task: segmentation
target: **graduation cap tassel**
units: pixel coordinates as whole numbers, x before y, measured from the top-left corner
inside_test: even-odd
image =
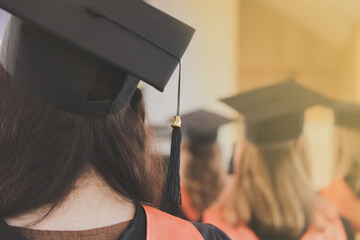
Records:
[[[169,162],[166,181],[164,190],[162,198],[162,204],[163,208],[168,209],[176,209],[179,204],[181,204],[180,174],[180,154],[182,135],[181,130],[180,107],[181,68],[181,62],[179,58],[171,52],[154,42],[150,40],[145,36],[139,32],[132,29],[124,25],[115,18],[107,14],[106,10],[96,5],[92,5],[87,7],[88,12],[95,16],[107,19],[109,21],[119,26],[145,41],[176,59],[179,64],[178,94],[177,99],[177,112],[171,125],[173,129],[172,134],[171,149]]]
[[[182,135],[181,130],[180,107],[180,98],[181,76],[181,62],[179,58],[171,52],[165,48],[150,40],[145,36],[139,32],[132,29],[124,25],[115,18],[107,14],[107,13],[104,9],[96,5],[92,5],[87,7],[88,12],[98,17],[102,17],[115,24],[132,33],[136,36],[140,38],[148,43],[164,52],[176,59],[179,64],[178,94],[177,99],[177,112],[171,125],[173,129],[172,134],[171,149],[169,162],[167,174],[166,182],[162,198],[162,204],[163,208],[176,208],[181,202],[180,175],[180,154]]]
[[[181,203],[181,198],[180,175],[180,153],[182,137],[181,126],[180,110],[180,106],[181,68],[181,63],[179,60],[179,78],[178,85],[177,108],[177,113],[174,117],[171,125],[173,129],[172,132],[171,149],[169,162],[166,181],[162,199],[162,203],[163,207],[169,211],[176,209]]]

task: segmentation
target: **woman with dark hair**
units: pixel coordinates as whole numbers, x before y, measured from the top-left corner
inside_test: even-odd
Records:
[[[318,104],[329,104],[331,100],[292,81],[287,81],[270,86],[239,94],[224,101],[244,115],[245,127],[245,139],[237,148],[234,158],[234,174],[226,190],[218,202],[204,214],[204,222],[215,224],[233,239],[237,239],[296,240],[332,239],[341,240],[347,239],[343,223],[333,207],[322,199],[318,198],[312,187],[310,175],[310,163],[307,157],[303,134],[304,113],[306,108]]]
[[[217,141],[218,130],[221,126],[230,122],[231,120],[217,114],[204,110],[198,110],[182,116],[182,123],[185,135],[185,140],[182,146],[181,167],[181,183],[182,203],[176,215],[184,219],[196,222],[201,222],[203,213],[217,198],[223,187],[225,174],[222,165],[222,157],[220,145]]]
[[[190,27],[141,1],[102,1],[95,5],[88,5],[82,1],[59,0],[55,1],[41,0],[0,0],[0,7],[11,13],[1,48],[0,59],[0,154],[0,239],[17,240],[79,239],[84,240],[107,239],[228,239],[221,231],[212,226],[190,223],[166,214],[155,208],[168,203],[162,199],[164,184],[162,163],[152,145],[151,137],[148,133],[143,98],[141,92],[137,87],[140,78],[158,89],[163,89],[190,41],[193,31]]]

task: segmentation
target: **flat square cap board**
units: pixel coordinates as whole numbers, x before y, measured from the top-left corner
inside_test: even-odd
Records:
[[[230,98],[222,99],[222,101],[232,107],[244,116],[245,120],[245,133],[247,138],[254,143],[280,141],[298,137],[302,132],[305,109],[311,106],[321,104],[329,107],[333,100],[315,91],[303,86],[292,80],[287,81],[264,87],[238,94]]]
[[[229,98],[222,99],[222,101],[232,107],[245,116],[248,120],[255,121],[262,121],[283,115],[299,111],[302,111],[308,107],[319,104],[329,105],[333,100],[313,90],[299,84],[293,80],[290,80],[282,82],[276,84],[241,93]]]
[[[182,127],[184,130],[186,136],[190,142],[199,142],[208,143],[215,142],[217,137],[218,129],[223,125],[231,122],[231,120],[218,114],[214,113],[204,110],[199,110],[192,112],[188,113],[182,116]]]
[[[104,64],[130,75],[135,79],[142,80],[159,90],[163,91],[189,44],[194,33],[194,29],[174,18],[142,1],[124,0],[6,0],[0,0],[0,7],[26,23],[70,46],[76,51]],[[37,45],[35,49],[42,52],[41,46]],[[53,54],[58,58],[58,51]],[[21,37],[26,33],[21,32]],[[18,29],[23,30],[22,25]]]

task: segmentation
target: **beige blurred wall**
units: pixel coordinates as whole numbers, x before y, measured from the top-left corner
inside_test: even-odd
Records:
[[[241,16],[240,21],[241,26],[240,43],[239,76],[239,89],[243,91],[285,80],[293,77],[299,82],[338,100],[355,101],[359,99],[360,65],[359,33],[355,31],[355,26],[335,11],[331,10],[330,6],[320,7],[308,0],[298,2],[279,0],[242,0]],[[323,107],[315,107],[308,110],[306,116],[305,135],[309,144],[309,150],[312,161],[312,168],[315,187],[320,188],[328,183],[331,178],[333,155],[333,115],[331,110]]]
[[[355,39],[353,34],[341,41],[334,42],[330,35],[327,39],[325,34],[320,34],[320,30],[312,29],[305,25],[298,22],[281,12],[276,8],[268,5],[267,0],[243,0],[242,3],[240,48],[241,52],[240,57],[240,66],[239,81],[241,89],[247,89],[283,80],[295,76],[297,81],[331,96],[340,99],[355,100],[356,96],[355,57]],[[339,17],[333,15],[335,19]],[[303,20],[307,22],[308,18]],[[322,28],[321,24],[318,28]]]
[[[196,29],[194,37],[182,61],[182,89],[181,108],[183,113],[203,108],[223,114],[230,117],[234,117],[238,116],[233,110],[218,101],[219,98],[234,94],[238,91],[238,79],[239,41],[240,25],[239,16],[241,7],[239,0],[192,0],[149,0],[148,3],[162,10],[188,24]],[[163,95],[149,87],[145,87],[144,91],[151,122],[155,124],[168,124],[170,117],[174,115],[176,107],[177,77],[176,71]],[[232,146],[237,134],[233,126],[226,126],[220,132],[219,139],[223,147],[224,155],[226,160],[230,158]]]

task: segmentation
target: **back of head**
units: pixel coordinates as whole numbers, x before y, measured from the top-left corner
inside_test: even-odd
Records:
[[[29,1],[0,0],[0,8],[11,14],[0,49],[0,61],[2,65],[0,85],[1,89],[0,118],[1,123],[0,144],[0,152],[2,156],[0,160],[0,217],[6,217],[48,205],[53,207],[62,202],[72,190],[76,189],[76,180],[90,173],[99,175],[116,193],[133,202],[146,202],[158,205],[162,190],[162,173],[160,160],[154,159],[146,129],[143,99],[141,92],[137,87],[140,79],[162,92],[189,45],[195,29],[142,1],[102,1],[94,5],[78,1],[60,0],[56,1],[36,0],[36,7],[28,7]],[[173,166],[177,164],[178,156],[178,143],[174,148]],[[178,179],[176,172],[169,175],[168,183]],[[174,134],[174,138],[180,143],[179,134]],[[178,126],[174,126],[175,132],[179,133]],[[165,197],[169,190],[165,189]]]
[[[337,126],[335,134],[335,156],[334,161],[333,174],[334,178],[344,178],[351,187],[356,193],[358,195],[360,195],[360,180],[359,176],[360,166],[360,146],[359,148],[360,140],[360,132],[359,130],[341,126]]]
[[[223,101],[234,108],[244,116],[245,130],[245,136],[246,140],[241,155],[238,159],[238,165],[235,169],[236,181],[232,197],[228,206],[228,219],[234,225],[245,221],[261,238],[272,239],[298,239],[306,230],[310,223],[313,214],[314,196],[310,180],[310,170],[301,136],[303,132],[305,111],[309,107],[320,104],[327,105],[332,104],[333,100],[290,79],[289,81],[282,82],[241,93],[229,98],[223,99]]]
[[[222,168],[222,159],[220,147],[218,143],[190,143],[188,142],[184,144],[184,148],[188,154],[184,155],[186,159],[183,159],[182,168],[182,181],[188,191],[194,207],[201,212],[208,208],[218,197],[223,186],[223,182],[224,172]]]
[[[360,178],[357,176],[360,169],[360,150],[359,146],[360,140],[360,107],[358,104],[347,102],[337,102],[332,107],[334,112],[335,134],[335,147],[334,170],[333,172],[334,178],[343,178],[358,195],[360,194]]]
[[[105,180],[108,185],[117,193],[134,202],[147,202],[155,204],[159,204],[163,184],[162,165],[159,158],[148,159],[155,155],[150,144],[145,122],[145,114],[143,98],[140,90],[136,90],[131,99],[130,104],[118,113],[99,116],[85,116],[68,113],[53,106],[27,91],[9,76],[1,66],[0,73],[0,120],[1,124],[0,139],[0,206],[0,216],[4,218],[44,206],[55,206],[65,200],[69,193],[75,189],[76,180],[93,171]],[[116,79],[112,82],[104,83],[104,79],[97,79],[92,87],[97,91],[89,90],[88,100],[101,100],[115,97],[118,89],[122,87],[122,79]],[[111,85],[111,88],[105,87]]]
[[[227,208],[227,217],[229,222],[236,225],[242,222],[252,228],[259,237],[266,237],[266,239],[297,239],[304,233],[311,222],[313,211],[314,194],[311,186],[310,177],[310,172],[303,144],[299,144],[299,139],[286,140],[288,141],[267,143],[256,145],[246,141],[243,147],[240,159],[234,160],[237,161],[235,169],[236,182],[232,192],[233,196],[229,200]]]
[[[186,188],[194,207],[201,213],[211,205],[218,197],[222,188],[224,172],[222,166],[222,161],[221,150],[217,140],[219,128],[232,121],[229,119],[216,113],[201,109],[184,115],[183,114],[182,120],[185,136],[187,140],[183,145],[183,148],[187,154],[183,155],[181,166],[182,181]]]

